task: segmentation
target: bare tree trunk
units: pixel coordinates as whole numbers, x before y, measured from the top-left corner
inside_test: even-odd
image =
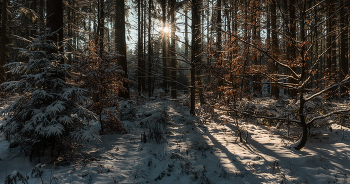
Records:
[[[142,21],[141,19],[142,28],[141,33],[142,31],[142,38],[143,42],[142,47],[142,61],[141,66],[142,78],[142,92],[145,92],[146,90],[146,62],[145,58],[146,46],[146,14],[145,5],[146,1],[142,0],[141,3],[141,7]]]
[[[348,0],[342,0],[341,2],[341,6],[345,3],[347,4],[342,8],[340,18],[340,26],[341,30],[340,45],[341,46],[340,51],[340,65],[339,69],[340,69],[339,73],[340,81],[342,81],[348,74],[348,30],[347,25],[348,11],[349,6],[346,1]],[[348,85],[346,86],[342,86],[340,92],[343,97],[346,95]]]
[[[0,84],[4,82],[6,80],[6,76],[4,66],[6,63],[6,31],[7,25],[6,27],[7,21],[7,0],[3,0],[2,3],[2,7],[1,14],[2,12],[1,18],[2,16],[1,22],[2,20],[1,37],[1,52],[0,69]]]
[[[249,63],[249,45],[246,45],[245,43],[244,48],[243,53],[242,53],[244,57],[242,73],[241,75],[242,77],[240,83],[240,100],[242,100],[243,96],[247,94],[243,94],[247,91],[251,91],[250,90],[246,88],[249,88],[249,81],[248,77],[246,73]],[[244,21],[243,25],[244,33],[244,40],[248,41],[248,3],[249,2],[245,1],[244,8]],[[248,80],[248,82],[245,81]]]
[[[100,48],[99,53],[100,57],[102,57],[104,50],[104,0],[99,0],[99,9],[98,26],[98,39],[97,37],[98,43],[97,43],[99,46],[99,50]]]
[[[320,76],[322,69],[322,61],[320,61],[318,65],[318,71],[317,69],[315,79],[318,81],[320,80]],[[316,6],[314,9],[314,18],[316,24],[319,20],[318,19],[318,9]],[[315,45],[315,52],[316,56],[318,56],[319,50],[319,42],[316,42]],[[314,38],[317,39],[318,37],[318,31],[319,27],[316,27],[315,29]],[[315,85],[316,88],[318,88],[320,83],[321,82],[317,82]],[[314,0],[314,4],[318,1]]]
[[[295,149],[299,150],[305,146],[307,139],[307,133],[308,131],[304,113],[304,108],[305,100],[303,94],[304,96],[305,90],[305,84],[303,87],[299,89],[299,98],[300,102],[299,107],[299,112],[298,112],[300,120],[300,124],[302,128],[302,136],[298,144],[299,145],[296,145]],[[303,44],[301,48],[300,54],[301,58],[301,71],[300,69],[301,74],[299,82],[301,82],[305,80],[306,76],[306,63],[305,56],[306,50],[305,41],[306,41],[304,25],[305,27],[305,18],[306,14],[305,12],[306,8],[306,4],[304,4],[304,8],[301,11],[300,32],[301,36],[301,40]]]
[[[142,54],[143,50],[142,41],[142,33],[141,31],[143,27],[141,24],[142,19],[141,18],[141,0],[136,1],[138,2],[138,56],[137,61],[138,59],[138,65],[137,69],[138,73],[138,95],[141,95],[142,91],[142,74],[141,70],[142,66]]]
[[[211,46],[210,39],[212,36],[212,32],[210,30],[210,17],[211,19],[210,12],[210,3],[212,6],[212,1],[207,1],[207,18],[206,16],[207,24],[207,44]],[[209,53],[207,55],[207,65],[210,66],[211,66],[211,59],[212,58],[208,57]],[[207,83],[211,83],[211,75],[213,74],[209,74],[207,80],[208,80]],[[210,51],[212,50],[210,47],[208,52],[212,52]]]
[[[217,12],[217,22],[216,20],[217,26],[217,45],[217,60],[219,60],[218,66],[219,65],[221,66],[222,64],[219,56],[220,56],[222,48],[221,42],[222,38],[222,32],[221,28],[222,28],[221,5],[222,7],[221,2],[223,0],[217,0],[217,6],[216,4]],[[224,80],[223,79],[219,79],[219,86],[223,86],[224,82]],[[224,76],[220,76],[218,77],[222,77]]]
[[[175,34],[175,6],[176,0],[171,0],[170,3],[171,24],[171,46],[170,50],[171,54],[171,97],[175,99],[177,98],[177,92],[176,88],[177,84],[176,77],[177,70],[176,59],[176,51],[175,47],[176,43]]]
[[[153,94],[153,87],[152,83],[153,79],[152,69],[153,61],[153,53],[152,44],[151,35],[152,31],[151,28],[152,22],[151,11],[152,13],[153,0],[149,0],[148,15],[148,33],[149,31],[148,38],[148,88],[149,96],[150,98]]]
[[[67,53],[68,60],[68,64],[72,64],[72,54],[73,48],[72,50],[73,42],[73,34],[72,36],[73,30],[73,12],[72,7],[71,7],[73,3],[69,0],[69,5],[67,7],[67,27],[68,41],[69,39],[67,46],[68,55]]]
[[[63,38],[63,7],[62,0],[49,0],[51,1],[46,3],[47,13],[48,17],[47,18],[47,27],[51,29],[51,32],[53,32],[57,31],[57,33],[52,36],[48,37],[48,40],[51,40],[60,44],[62,44]],[[58,51],[56,50],[51,50],[48,52],[55,53],[59,51],[59,52],[63,52],[63,47],[60,47]],[[64,63],[64,59],[62,58],[60,62],[62,64]]]
[[[39,14],[41,18],[43,18],[45,13],[45,0],[40,0],[39,7]]]
[[[337,76],[337,46],[336,37],[336,33],[335,31],[332,35],[331,33],[331,41],[332,41],[331,45],[332,53],[331,55],[332,61],[331,60],[332,65],[331,70],[332,82],[334,82],[334,83],[338,81]],[[331,22],[333,30],[335,30],[337,25],[337,19],[336,17],[332,17]],[[333,13],[335,10],[335,5],[333,5],[337,2],[332,1],[331,9]],[[337,96],[337,88],[334,88],[332,92],[331,92],[333,96]]]
[[[44,27],[46,26],[44,26],[46,23],[44,18],[45,14],[45,0],[40,0],[39,5],[39,13],[38,11],[40,18],[41,22],[39,30],[39,32],[41,35],[44,31]]]
[[[188,55],[189,55],[188,50],[189,46],[188,35],[188,7],[189,7],[187,3],[185,6],[185,11],[184,9],[185,15],[185,60],[189,60]],[[188,73],[185,73],[185,81],[184,83],[186,87],[185,88],[185,92],[183,93],[188,94],[189,92],[188,87],[189,85],[188,78],[186,74]]]
[[[200,46],[201,42],[200,33],[201,35],[200,26],[201,28],[200,21],[200,12],[199,8],[201,4],[201,0],[192,0],[192,45],[191,50],[192,48],[191,55],[191,106],[190,113],[194,115],[195,113],[195,97],[196,89],[195,85],[196,79],[195,77],[196,73],[196,67],[197,63],[201,60],[200,53]]]
[[[126,46],[125,25],[125,1],[123,0],[116,0],[116,8],[115,29],[115,36],[116,52],[118,52],[119,56],[117,62],[118,60],[118,63],[122,68],[124,72],[123,78],[128,78],[127,59],[126,52]],[[124,82],[123,85],[126,90],[125,92],[121,92],[118,96],[125,98],[130,98],[129,90],[129,86],[127,82]]]
[[[278,57],[279,49],[277,31],[278,33],[276,20],[277,18],[276,7],[276,3],[277,2],[273,1],[271,3],[271,19],[272,37],[272,45],[273,57],[277,59]],[[271,97],[273,97],[277,99],[279,98],[279,85],[276,83],[278,82],[273,82],[271,92]],[[275,80],[279,80],[278,77],[279,69],[277,64],[276,63],[272,63],[272,74],[276,75]]]
[[[257,33],[256,34],[257,40],[257,44],[260,45],[261,45],[261,15],[262,15],[260,11],[257,12],[256,25],[257,23],[256,28]],[[256,93],[261,95],[262,93],[262,77],[259,73],[256,79],[257,79]],[[256,56],[257,60],[256,65],[261,65],[262,56],[259,54]],[[261,6],[261,2],[259,0],[257,6]]]
[[[253,11],[251,14],[251,21],[253,22],[252,29],[252,34],[253,42],[256,46],[257,45],[259,41],[257,35],[258,23],[260,20],[259,21],[259,16],[257,14],[257,5],[255,0],[253,2],[254,13]],[[258,81],[258,77],[257,74],[254,74],[253,77],[253,93],[258,93],[258,86],[260,86]],[[258,65],[258,55],[255,53],[253,53],[253,63],[254,65]]]
[[[293,71],[296,71],[296,49],[296,12],[295,7],[296,5],[295,0],[290,0],[289,2],[289,6],[290,20],[289,24],[290,40],[291,38],[289,45],[288,43],[290,53],[289,56],[290,60],[293,61],[291,67]],[[297,90],[293,89],[290,90],[290,95],[292,99],[298,98],[297,97]],[[297,82],[296,80],[292,78],[290,81],[292,84],[296,84]],[[296,77],[295,75],[294,77]]]
[[[163,32],[162,35],[162,48],[163,66],[163,84],[164,92],[167,93],[168,93],[168,73],[167,66],[168,68],[167,57],[166,59],[167,55],[167,36],[168,36],[166,32]],[[167,0],[163,0],[161,1],[162,13],[163,29],[167,27],[166,19],[167,9]]]
[[[271,13],[269,11],[269,7],[271,6],[267,5],[267,11],[266,9],[267,15],[266,14],[267,18],[267,22],[266,25],[267,27],[266,26],[267,31],[266,42],[266,47],[270,47],[271,41]],[[267,63],[266,63],[268,71],[271,71],[272,69],[272,63],[271,65],[272,61],[269,59],[267,59]],[[269,83],[267,83],[267,93],[270,94],[271,94],[271,84]],[[271,81],[268,77],[267,80],[267,81]],[[270,2],[265,2],[268,3]]]
[[[327,45],[326,49],[328,49],[327,52],[327,66],[326,70],[327,80],[327,84],[330,84],[332,79],[332,73],[331,75],[332,69],[332,47],[332,35],[330,34],[333,30],[333,26],[332,25],[333,23],[331,19],[333,18],[329,18],[329,20],[327,20]],[[330,17],[332,15],[333,11],[333,6],[332,0],[327,0],[327,8],[328,6],[327,12],[327,16]],[[330,99],[331,94],[329,94],[327,98]]]
[[[198,91],[200,103],[201,107],[205,102],[204,99],[204,95],[203,93],[204,89],[203,84],[204,80],[203,82],[202,70],[196,70],[196,80],[198,84]],[[203,40],[202,38],[204,37],[204,33],[202,32],[204,23],[204,17],[203,19],[202,14],[198,15],[200,16],[199,21],[200,19],[200,28],[199,26],[200,32],[200,36],[199,36],[201,40],[200,45],[201,45],[200,50],[202,51]],[[203,10],[203,1],[201,1],[199,5],[200,9]],[[202,63],[202,58],[200,56],[199,62],[198,60],[197,65],[203,64]]]

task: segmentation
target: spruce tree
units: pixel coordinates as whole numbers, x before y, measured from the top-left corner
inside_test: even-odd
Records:
[[[51,150],[51,156],[57,157],[64,152],[72,150],[77,142],[97,140],[97,135],[89,128],[89,124],[96,119],[95,114],[82,106],[90,99],[86,97],[86,90],[74,86],[72,82],[73,78],[70,71],[71,66],[60,62],[63,57],[63,52],[52,53],[51,50],[60,50],[57,46],[56,42],[46,39],[57,32],[52,32],[46,34],[38,35],[33,39],[27,48],[20,48],[22,55],[28,58],[28,62],[13,62],[5,65],[13,75],[20,76],[19,80],[6,82],[0,86],[6,91],[20,94],[18,98],[12,103],[2,110],[1,116],[5,117],[3,125],[0,129],[7,137],[10,141],[20,146],[25,152],[31,156],[36,156],[46,150]]]

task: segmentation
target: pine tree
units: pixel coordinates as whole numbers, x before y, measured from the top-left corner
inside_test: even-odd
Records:
[[[96,119],[94,113],[81,106],[89,100],[85,95],[87,91],[76,87],[69,83],[73,78],[70,72],[71,66],[59,63],[63,57],[62,53],[51,53],[52,50],[59,50],[56,43],[47,39],[48,37],[57,34],[54,32],[34,37],[28,48],[21,48],[20,52],[29,59],[28,62],[14,62],[4,65],[9,69],[9,73],[16,75],[21,76],[20,80],[6,82],[1,85],[6,92],[18,93],[22,94],[16,100],[1,111],[1,116],[5,117],[4,122],[0,129],[6,136],[11,141],[19,145],[30,157],[39,155],[45,150],[51,150],[51,156],[57,157],[63,152],[70,151],[77,142],[97,140],[97,137],[89,127],[89,124]]]

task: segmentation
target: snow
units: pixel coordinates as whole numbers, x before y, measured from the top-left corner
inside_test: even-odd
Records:
[[[57,113],[61,113],[64,109],[65,110],[64,102],[62,101],[57,101],[53,103],[52,104],[47,106],[46,109],[46,113],[49,115],[53,115],[54,117]]]
[[[156,98],[150,101],[144,100],[134,104],[130,102],[122,102],[121,104],[135,105],[136,111],[135,118],[123,121],[129,133],[120,135],[102,135],[96,142],[97,137],[91,137],[91,142],[87,142],[81,150],[81,154],[75,155],[75,161],[61,158],[56,163],[38,165],[39,161],[37,157],[31,161],[17,148],[8,149],[10,144],[0,133],[0,183],[4,182],[6,176],[16,172],[29,177],[28,183],[32,184],[41,183],[41,179],[30,174],[35,167],[43,171],[41,178],[45,183],[98,183],[185,183],[305,183],[348,183],[348,177],[350,173],[350,129],[340,125],[335,118],[331,129],[319,128],[313,128],[305,148],[300,151],[295,150],[292,145],[296,142],[299,135],[294,135],[295,131],[292,127],[288,138],[286,129],[264,124],[252,119],[236,119],[219,110],[215,110],[215,116],[210,117],[202,115],[194,116],[190,115],[188,107],[183,106],[183,102]],[[149,136],[156,123],[163,127],[159,130],[165,141],[158,144],[155,140],[148,137],[146,142],[141,141],[141,133]],[[272,114],[278,114],[280,110],[273,109],[273,100],[262,99],[259,104],[250,103],[249,107],[254,105],[258,108],[263,109]],[[236,122],[237,120],[242,134],[243,142],[238,142]],[[94,134],[95,128],[90,131],[74,132],[77,134],[84,133],[86,137]],[[65,122],[71,120],[68,116],[59,120]],[[60,110],[57,106],[54,110]]]

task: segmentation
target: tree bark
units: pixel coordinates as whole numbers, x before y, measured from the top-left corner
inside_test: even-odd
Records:
[[[67,49],[68,53],[67,56],[68,60],[68,64],[72,64],[72,60],[73,42],[73,25],[73,11],[71,6],[74,4],[69,0],[68,2],[69,4],[66,9],[67,13],[67,28],[68,40],[69,40],[67,45]]]
[[[271,6],[267,5],[267,9],[266,11],[267,13],[266,18],[267,16],[266,20],[267,18],[266,28],[267,32],[265,44],[266,44],[267,50],[270,46],[271,42],[271,13],[269,12],[270,8],[269,7]],[[271,59],[267,59],[267,64],[266,62],[267,67],[266,65],[268,71],[271,71],[272,69],[272,63]],[[271,84],[269,83],[266,84],[267,88],[267,93],[270,94],[271,94]],[[270,81],[272,81],[268,78],[265,80]],[[270,2],[265,2],[268,3]]]
[[[326,67],[327,82],[328,86],[331,82],[332,80],[332,43],[332,37],[331,33],[333,30],[333,23],[332,18],[329,18],[327,21],[327,48],[326,46],[327,52],[327,69]],[[330,17],[332,14],[333,10],[333,6],[332,0],[327,0],[327,17]],[[327,99],[330,99],[331,94],[330,93],[327,97]]]
[[[277,25],[276,18],[277,20],[276,6],[276,2],[274,1],[272,1],[271,6],[271,19],[272,37],[272,46],[273,56],[276,60],[278,57],[279,51],[278,47],[279,48],[277,32]],[[275,81],[272,85],[271,93],[271,97],[273,97],[277,99],[279,98],[279,86]],[[275,79],[275,80],[279,80],[278,77],[279,69],[277,64],[276,63],[272,63],[272,74],[276,76]]]
[[[142,92],[145,92],[146,90],[146,58],[145,54],[146,50],[146,14],[145,5],[146,1],[142,0],[144,1],[141,1],[141,10],[142,18],[141,22],[142,30],[141,28],[142,42],[142,60],[141,66],[142,78]]]
[[[162,49],[163,67],[163,84],[164,92],[167,93],[168,93],[168,72],[167,67],[168,69],[167,56],[167,36],[168,36],[166,32],[163,32],[162,35]],[[167,13],[167,0],[162,0],[161,3],[162,12],[163,30],[167,27],[166,17]]]
[[[100,57],[102,57],[104,50],[104,25],[105,23],[104,24],[105,17],[104,15],[105,11],[104,13],[105,7],[104,8],[105,4],[105,0],[100,0],[100,9],[99,26],[99,41],[100,47],[99,45],[100,51]]]
[[[299,112],[298,112],[300,120],[300,124],[302,128],[302,136],[298,144],[294,149],[299,150],[304,147],[307,141],[307,133],[308,131],[304,113],[304,107],[305,101],[304,97],[305,89],[305,83],[299,90],[299,102],[300,100],[299,108]],[[305,33],[305,28],[304,30],[305,24],[305,20],[306,12],[305,14],[306,6],[304,3],[304,7],[301,11],[300,30],[302,44],[300,52],[301,62],[301,68],[300,70],[301,74],[300,78],[299,83],[303,83],[306,77],[306,60],[305,56],[306,50],[306,45],[305,40],[306,42]]]
[[[189,60],[188,55],[189,57],[189,51],[188,53],[189,48],[188,33],[188,3],[187,5],[186,3],[184,12],[185,14],[185,55],[184,53],[185,57],[185,60]],[[185,73],[185,78],[184,85],[186,86],[185,88],[185,92],[183,93],[188,94],[189,92],[188,88],[189,84],[188,77],[187,78],[187,73]]]
[[[333,83],[337,82],[337,47],[336,36],[336,32],[332,34],[331,35],[331,42],[332,40],[331,46],[332,52],[331,57],[332,59],[331,64],[332,62],[331,73],[332,81]],[[333,27],[332,31],[336,29],[337,23],[337,19],[336,17],[332,17],[331,21],[332,29]],[[337,2],[332,1],[331,4],[331,10],[334,14],[335,8],[335,3]],[[332,96],[336,96],[337,95],[337,91],[335,87],[332,92],[331,90]]]
[[[148,88],[149,96],[150,98],[153,94],[153,87],[152,83],[153,79],[152,69],[153,61],[153,53],[152,44],[151,35],[152,31],[151,28],[152,22],[151,11],[152,13],[153,0],[149,0],[148,15],[148,33],[149,31],[148,38]]]
[[[170,47],[171,55],[171,97],[174,99],[178,98],[177,97],[177,92],[176,88],[177,84],[176,77],[177,69],[176,71],[177,66],[176,61],[176,52],[175,45],[176,47],[175,30],[175,6],[176,0],[171,0],[170,2],[171,26],[171,49]]]
[[[7,21],[7,0],[3,0],[2,2],[1,19],[2,23],[1,34],[1,52],[0,69],[0,84],[4,82],[6,79],[6,75],[5,71],[4,66],[6,63],[6,33],[7,25],[6,27]]]
[[[200,26],[201,28],[200,21],[200,13],[199,8],[201,4],[201,0],[192,0],[192,27],[191,25],[192,31],[192,37],[191,58],[191,106],[190,113],[194,115],[195,115],[195,101],[196,89],[195,85],[196,79],[195,74],[196,76],[196,65],[201,58],[200,57],[200,46],[201,42],[200,33],[201,35]]]
[[[339,69],[340,69],[339,73],[340,81],[342,81],[348,74],[348,30],[347,26],[348,10],[349,6],[346,1],[348,0],[342,0],[340,5],[342,6],[345,2],[346,3],[344,7],[341,9],[340,22],[340,31],[341,29],[340,44],[341,48],[340,49],[340,65]],[[348,84],[347,86],[342,86],[340,92],[343,97],[346,95],[347,89]]]
[[[143,48],[142,43],[142,34],[141,29],[142,31],[143,27],[141,24],[141,0],[138,0],[138,34],[138,58],[137,56],[138,64],[137,70],[138,72],[138,95],[141,95],[142,91],[142,71],[141,73],[142,57]]]
[[[124,73],[123,77],[127,79],[128,77],[127,57],[126,44],[125,23],[125,1],[123,0],[116,0],[116,7],[115,28],[115,38],[116,52],[119,54],[117,62],[121,66]],[[128,99],[130,98],[129,89],[129,85],[127,82],[123,82],[123,87],[127,90],[124,92],[120,92],[119,96]]]
[[[291,48],[287,49],[290,51],[289,58],[292,62],[291,63],[291,69],[296,72],[296,30],[296,13],[295,4],[296,4],[295,0],[290,0],[289,3],[289,12],[290,16],[289,25],[290,40],[288,46]],[[297,90],[293,89],[290,90],[290,95],[292,99],[296,99],[297,97]],[[296,84],[298,82],[293,78],[289,80],[292,84]],[[296,77],[295,75],[294,77]]]
[[[221,43],[222,37],[222,18],[221,9],[222,3],[221,5],[221,0],[217,0],[217,7],[216,5],[217,11],[217,22],[216,20],[217,28],[217,57],[219,68],[222,64],[222,60],[221,62],[220,58],[222,47]],[[219,86],[223,86],[224,82],[224,80],[223,79],[219,79]],[[223,76],[218,76],[221,77],[225,77]]]
[[[51,0],[46,3],[47,15],[47,27],[50,28],[51,32],[57,32],[54,35],[47,38],[49,40],[51,40],[58,44],[60,46],[58,50],[51,50],[48,52],[52,53],[63,52],[63,47],[59,44],[62,44],[63,38],[63,7],[62,0]],[[64,63],[64,59],[62,58],[61,57],[60,63],[62,64]]]

